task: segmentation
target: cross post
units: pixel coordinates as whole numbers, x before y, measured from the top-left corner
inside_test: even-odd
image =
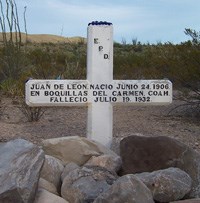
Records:
[[[88,28],[87,45],[87,79],[90,83],[99,84],[108,84],[112,82],[113,78],[113,28],[112,24],[108,23],[101,23],[96,22],[89,24]],[[110,146],[112,139],[113,117],[112,104],[103,102],[93,102],[88,105],[88,118],[87,133],[87,137],[91,139],[96,140],[106,145]],[[101,91],[99,91],[99,94],[104,93]],[[102,96],[98,95],[96,96]]]

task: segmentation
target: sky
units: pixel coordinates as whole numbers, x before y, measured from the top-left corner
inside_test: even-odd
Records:
[[[165,43],[165,42],[178,43],[191,39],[183,33],[186,28],[190,28],[200,32],[200,0],[109,0],[97,0],[99,1],[91,0],[15,0],[17,4],[22,30],[23,32],[23,17],[24,7],[27,6],[26,15],[27,30],[29,34],[51,34],[68,37],[78,36],[85,37],[87,36],[87,26],[89,22],[96,21],[107,21],[113,23],[114,31],[114,41],[121,42],[124,40],[128,43],[131,43],[134,38],[143,43],[156,43],[160,42]]]

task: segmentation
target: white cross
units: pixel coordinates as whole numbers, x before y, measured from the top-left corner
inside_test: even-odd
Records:
[[[112,108],[113,104],[155,104],[168,104],[172,102],[172,83],[168,80],[113,80],[113,27],[111,23],[103,22],[93,22],[88,25],[87,50],[87,80],[29,80],[26,84],[26,103],[31,106],[62,106],[83,105],[87,105],[88,107],[87,137],[91,139],[99,142],[110,148],[112,141],[113,117],[113,112]]]

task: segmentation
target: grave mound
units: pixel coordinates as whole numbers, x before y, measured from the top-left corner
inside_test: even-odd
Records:
[[[200,155],[190,148],[175,140],[171,139],[169,140],[173,148],[183,152],[182,156],[171,158],[168,164],[176,160],[176,165],[171,166],[167,165],[160,170],[156,171],[148,170],[146,166],[142,167],[138,161],[140,168],[140,172],[147,171],[144,173],[132,172],[129,174],[122,174],[125,164],[125,157],[123,154],[122,158],[96,141],[92,141],[86,138],[75,136],[66,138],[63,143],[63,137],[54,139],[44,140],[43,146],[37,146],[25,140],[19,139],[10,141],[0,145],[0,179],[1,183],[0,188],[0,202],[38,203],[55,202],[61,203],[88,202],[93,202],[97,203],[104,202],[124,202],[128,200],[129,202],[152,203],[157,201],[162,202],[176,201],[188,198],[198,198],[200,195],[198,189],[200,185],[198,181],[198,174],[194,173],[198,171]],[[148,137],[141,137],[131,136],[121,141],[121,148],[129,140],[127,151],[129,148],[140,148],[140,154],[147,149],[138,145],[139,141],[143,141]],[[63,156],[57,156],[66,148],[70,149],[71,153],[67,155],[68,161]],[[53,142],[56,146],[53,149],[53,153],[49,154]],[[156,160],[152,160],[151,165],[157,165]],[[169,138],[163,137],[164,141],[163,146]],[[161,158],[162,154],[157,152],[156,156]],[[69,147],[73,141],[74,149]],[[143,161],[138,151],[137,156]],[[150,159],[153,155],[148,151]],[[135,154],[125,154],[130,157]],[[118,172],[122,166],[121,174]],[[73,151],[76,155],[74,160]],[[148,156],[143,157],[146,161]],[[158,139],[156,144],[159,144],[158,138],[153,139]],[[137,143],[132,141],[137,139]],[[193,172],[189,170],[193,167]]]

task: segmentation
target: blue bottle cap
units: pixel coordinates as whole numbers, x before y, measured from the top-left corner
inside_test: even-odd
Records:
[[[110,26],[113,24],[111,22],[103,21],[92,21],[92,22],[88,24],[88,26],[93,25],[93,26],[95,25],[99,26],[97,25],[106,25]]]

